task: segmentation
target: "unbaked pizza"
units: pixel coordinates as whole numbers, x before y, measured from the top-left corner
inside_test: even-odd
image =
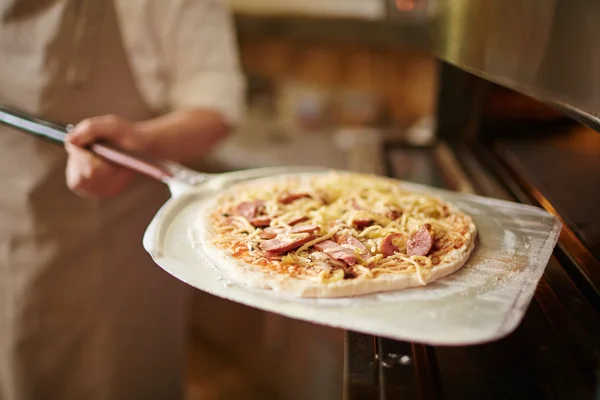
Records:
[[[207,251],[218,260],[218,267],[234,280],[255,287],[271,289],[302,297],[345,297],[422,286],[455,272],[467,261],[475,245],[476,229],[471,217],[438,198],[404,189],[400,181],[371,175],[340,172],[329,172],[299,176],[285,176],[258,180],[234,186],[208,207],[209,222]]]

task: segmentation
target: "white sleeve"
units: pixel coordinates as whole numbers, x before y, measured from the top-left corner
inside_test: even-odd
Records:
[[[243,113],[245,82],[240,70],[236,39],[231,16],[223,0],[169,0],[166,14],[160,25],[164,24],[159,31],[167,83],[166,94],[168,98],[167,105],[171,108],[207,107],[221,113],[231,125],[236,125],[240,120]]]

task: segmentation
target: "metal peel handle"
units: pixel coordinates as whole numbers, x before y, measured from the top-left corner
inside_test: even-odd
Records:
[[[126,151],[104,143],[95,143],[88,146],[88,150],[109,161],[160,181],[166,182],[178,179],[173,172],[175,166],[180,169],[186,168],[177,164],[160,160]],[[73,127],[72,125],[63,126],[31,116],[26,113],[10,109],[0,106],[0,122],[4,124],[58,144],[64,144],[66,135]]]
[[[94,153],[118,165],[125,167],[152,178],[160,181],[165,182],[174,177],[169,170],[165,167],[161,161],[151,159],[130,153],[106,144],[96,143],[91,145],[88,149]]]

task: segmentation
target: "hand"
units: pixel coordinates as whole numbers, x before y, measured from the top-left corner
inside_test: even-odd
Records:
[[[134,175],[132,171],[104,160],[83,148],[97,141],[105,141],[127,150],[143,151],[146,146],[141,134],[137,132],[133,123],[119,117],[108,115],[87,119],[81,122],[66,137],[66,149],[68,153],[68,159],[66,171],[66,179],[68,187],[74,192],[84,197],[112,197],[124,191],[131,181]]]

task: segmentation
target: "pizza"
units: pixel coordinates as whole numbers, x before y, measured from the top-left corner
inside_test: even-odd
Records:
[[[208,225],[205,250],[218,262],[217,267],[232,279],[252,287],[270,289],[300,297],[347,297],[427,285],[458,270],[468,259],[475,245],[476,227],[470,217],[439,198],[405,189],[400,181],[372,175],[336,171],[309,175],[266,178],[235,185],[207,206]]]

